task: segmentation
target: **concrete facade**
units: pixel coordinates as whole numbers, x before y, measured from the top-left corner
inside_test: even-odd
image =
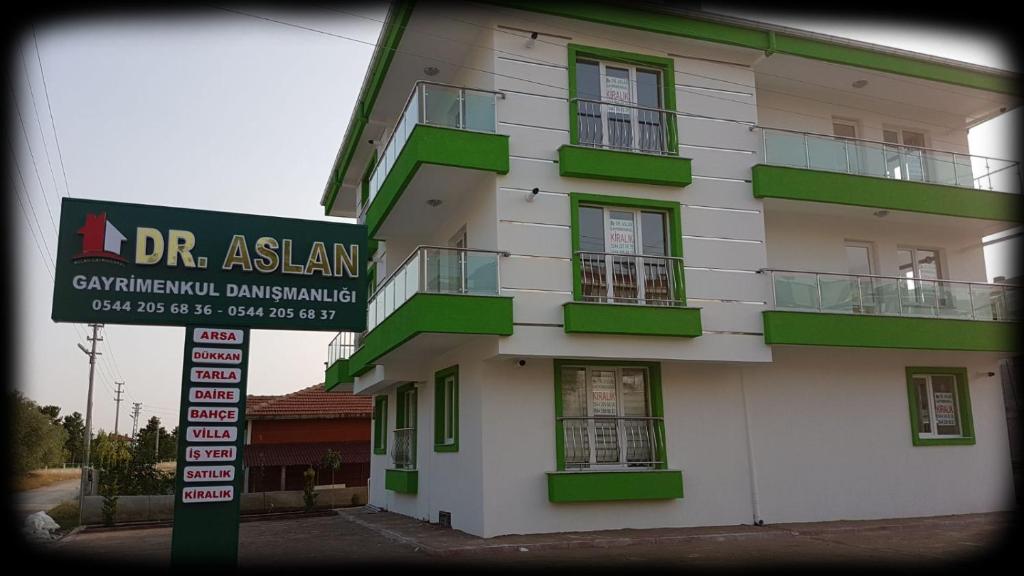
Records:
[[[746,48],[513,9],[474,7],[412,13],[402,45],[409,53],[428,49],[459,61],[434,80],[496,92],[496,131],[509,137],[509,172],[496,175],[428,165],[417,172],[378,233],[377,280],[389,277],[418,245],[446,245],[462,229],[470,248],[501,251],[498,295],[513,298],[513,333],[508,336],[419,334],[372,361],[375,366],[355,378],[355,393],[387,397],[387,454],[372,455],[369,500],[377,507],[432,522],[449,512],[453,528],[480,536],[626,528],[657,528],[927,516],[1004,511],[1013,507],[1013,485],[998,365],[1006,353],[811,346],[769,346],[765,341],[763,314],[774,307],[766,268],[847,274],[846,242],[870,244],[875,275],[900,276],[896,251],[907,246],[938,251],[942,279],[979,282],[986,280],[981,237],[1014,224],[903,211],[882,214],[870,207],[754,198],[751,169],[764,160],[762,127],[831,134],[833,121],[854,122],[859,138],[883,140],[884,130],[905,128],[925,132],[927,146],[958,153],[967,152],[967,130],[991,94],[959,88],[940,114],[944,84],[873,72],[871,90],[859,94],[836,86],[867,71],[808,59],[806,69],[788,63],[806,60]],[[702,334],[693,338],[567,333],[562,306],[574,300],[571,193],[664,201],[679,205],[687,307],[700,308]],[[596,502],[551,502],[547,474],[557,470],[555,360],[652,363],[660,367],[667,468],[682,471],[685,493],[681,498]],[[674,71],[679,155],[692,162],[692,184],[680,187],[559,176],[559,148],[570,143],[569,44],[670,59]],[[915,366],[965,368],[975,431],[973,445],[918,446],[913,443],[906,368]],[[399,385],[413,381],[417,388],[416,461],[417,489],[412,495],[385,487],[386,471],[392,468]],[[435,373],[453,365],[459,367],[458,452],[435,451]],[[418,59],[398,55],[366,132],[382,153],[401,110],[387,90],[421,78]],[[359,180],[367,165],[354,161],[342,186]],[[430,44],[427,29],[461,39]],[[915,85],[919,100],[898,91],[901,81]]]

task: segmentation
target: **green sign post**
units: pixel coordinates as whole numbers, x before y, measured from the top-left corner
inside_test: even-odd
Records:
[[[67,198],[62,201],[52,315],[54,322],[70,322],[186,326],[176,477],[172,562],[176,566],[229,566],[237,563],[239,511],[244,484],[244,432],[250,329],[362,331],[366,323],[366,226]]]

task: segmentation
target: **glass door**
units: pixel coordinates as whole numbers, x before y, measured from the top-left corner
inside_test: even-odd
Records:
[[[872,246],[868,243],[847,241],[845,247],[848,271],[851,276],[851,308],[854,313],[863,313],[872,314],[878,311],[875,295],[875,279],[871,277],[874,273]]]
[[[884,142],[891,146],[886,146],[886,167],[888,176],[895,179],[925,181],[925,170],[924,157],[925,137],[923,133],[907,130],[895,130],[885,129],[883,133]]]
[[[899,273],[904,279],[900,283],[901,296],[905,312],[913,314],[935,315],[944,302],[940,280],[943,276],[938,251],[929,249],[911,248],[903,248],[897,250]]]
[[[664,152],[667,144],[666,121],[660,110],[662,106],[662,88],[660,71],[634,67],[626,64],[579,60],[576,64],[577,103],[578,143],[627,150]]]

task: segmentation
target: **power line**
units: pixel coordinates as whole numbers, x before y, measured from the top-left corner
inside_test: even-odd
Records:
[[[31,157],[34,171],[49,217],[52,226],[56,235],[58,228],[54,222],[51,209],[50,210],[45,189],[38,171],[38,165],[32,148],[18,103],[18,99],[13,86],[13,78],[10,89],[12,95],[12,99],[19,121],[22,132]]]
[[[56,181],[45,136],[43,132],[41,121],[39,117],[37,105],[31,80],[25,60],[23,52],[19,44],[18,51],[25,77],[25,81],[28,86],[32,103],[34,116],[44,148],[44,152],[55,193],[60,198],[61,194]]]
[[[69,187],[65,168],[59,139],[55,123],[51,105],[43,66],[41,62],[41,57],[35,32],[34,26],[32,26],[32,33],[38,67],[40,72],[44,88],[44,92],[51,123],[52,129],[58,152],[61,169],[65,185],[65,191],[68,197],[72,196]]]
[[[40,238],[47,254],[47,261],[52,267],[54,264],[54,256],[50,251],[46,241],[45,234],[40,224],[29,193],[28,188],[19,164],[13,144],[8,137],[9,146],[12,154],[15,167],[24,192],[25,198],[28,203],[32,213],[33,218],[40,233]]]

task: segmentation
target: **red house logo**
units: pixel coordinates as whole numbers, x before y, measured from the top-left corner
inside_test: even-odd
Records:
[[[83,236],[82,251],[73,257],[73,260],[107,260],[125,264],[126,260],[121,254],[121,245],[127,239],[114,225],[107,220],[106,213],[97,214],[87,214],[85,225],[76,232]]]

